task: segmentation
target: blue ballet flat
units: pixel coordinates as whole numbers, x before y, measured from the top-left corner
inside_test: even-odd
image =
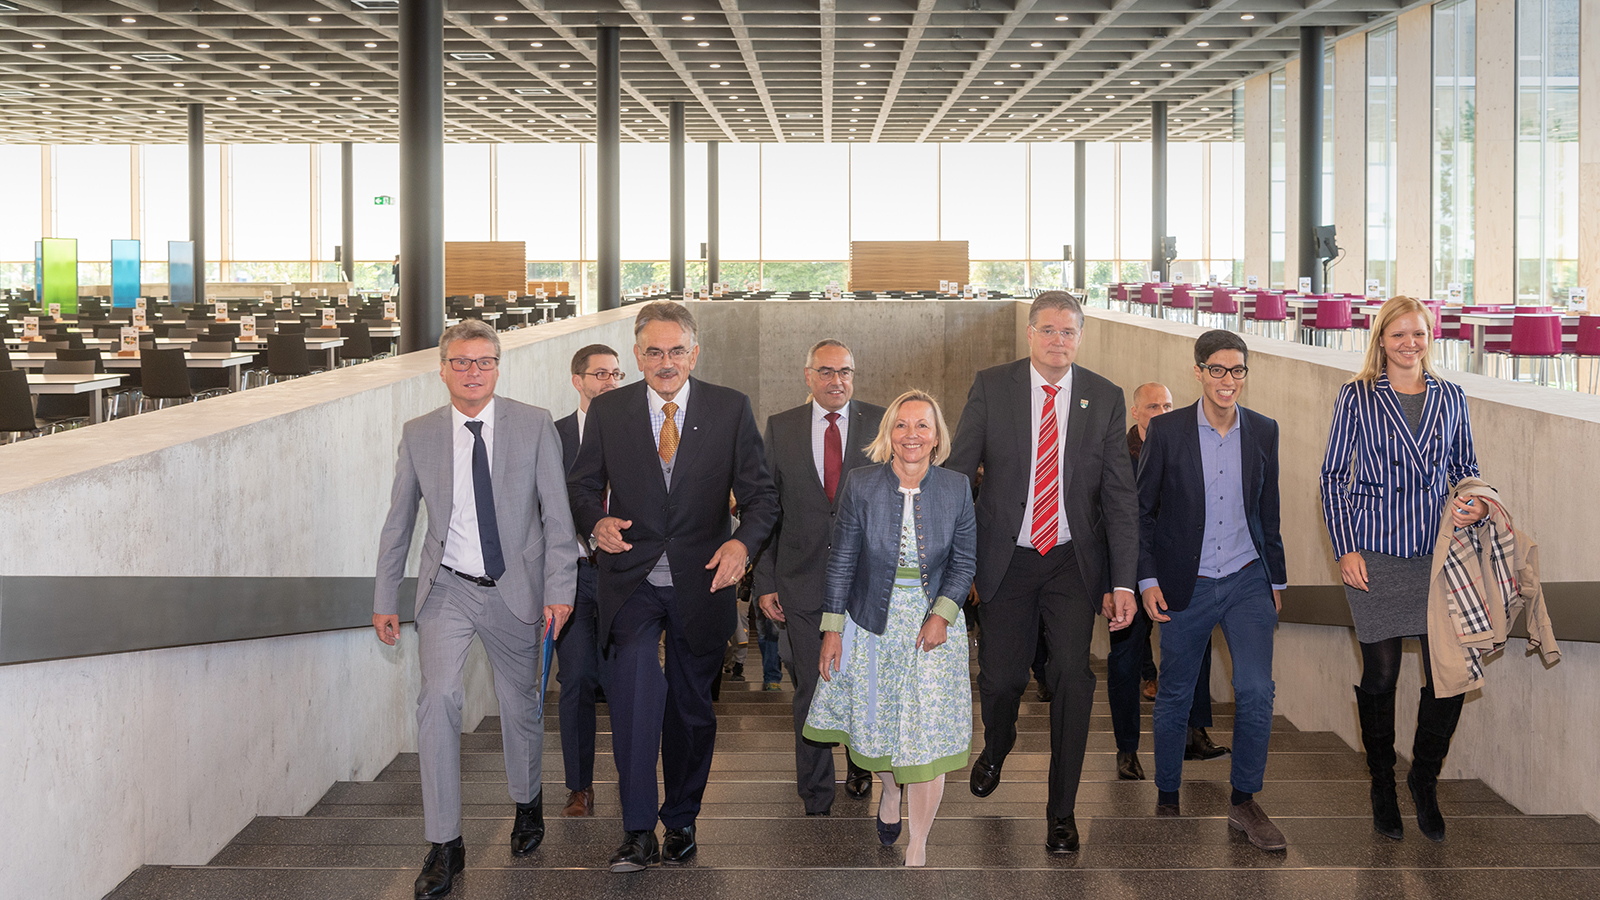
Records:
[[[904,819],[891,825],[883,821],[879,818],[875,818],[878,835],[881,844],[886,847],[894,845],[901,833]]]

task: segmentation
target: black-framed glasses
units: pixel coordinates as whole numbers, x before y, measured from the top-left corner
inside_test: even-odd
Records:
[[[679,346],[665,351],[658,348],[648,348],[643,351],[643,356],[649,361],[657,363],[668,357],[675,362],[681,362],[687,358],[690,352],[689,348]]]
[[[612,381],[620,383],[626,379],[626,373],[618,369],[609,370],[603,369],[598,369],[593,371],[582,373],[587,376],[603,382],[608,381]]]
[[[808,371],[815,373],[820,379],[826,382],[836,380],[847,381],[851,380],[856,372],[855,368],[845,367],[836,369],[831,367],[807,367]]]
[[[452,370],[458,372],[468,372],[474,365],[481,372],[487,372],[496,370],[498,363],[498,357],[467,358],[459,357],[447,359]]]
[[[1201,368],[1205,369],[1212,378],[1219,379],[1231,374],[1237,380],[1244,380],[1248,374],[1248,367],[1243,365],[1228,367],[1217,365],[1202,365]]]

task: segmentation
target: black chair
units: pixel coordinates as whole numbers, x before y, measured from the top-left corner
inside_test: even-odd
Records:
[[[0,371],[11,371],[13,367],[10,360],[9,349],[2,343],[0,343]]]
[[[225,369],[213,368],[191,368],[189,370],[190,384],[199,400],[231,393],[229,371]],[[234,350],[232,339],[212,340],[196,339],[188,348],[190,353],[228,353]]]
[[[10,443],[38,436],[41,428],[34,415],[33,403],[25,371],[9,369],[0,372],[0,443]]]
[[[340,364],[345,365],[370,360],[375,357],[370,334],[370,326],[364,322],[342,324],[339,330],[344,339],[344,344],[336,349],[337,357]]]
[[[271,384],[296,378],[311,374],[310,362],[304,336],[297,334],[276,334],[267,337],[267,351],[268,371],[266,383]]]
[[[210,339],[235,338],[240,337],[241,329],[240,324],[236,322],[212,323],[207,330],[206,335]]]
[[[158,409],[194,400],[194,393],[190,386],[187,362],[184,349],[142,349],[140,370],[143,396],[141,406],[142,410]]]
[[[299,337],[303,337],[306,332],[306,326],[302,323],[296,320],[283,320],[281,319],[277,321],[277,327],[276,332],[280,335],[293,335]]]
[[[55,351],[57,361],[87,361],[93,363],[93,368],[89,371],[93,373],[104,373],[102,350],[97,349],[69,348]]]
[[[85,394],[60,395],[44,394],[39,396],[34,415],[36,420],[46,424],[48,433],[79,427],[88,424],[92,413],[93,395]],[[99,367],[99,359],[61,359],[44,362],[42,374],[94,375]]]

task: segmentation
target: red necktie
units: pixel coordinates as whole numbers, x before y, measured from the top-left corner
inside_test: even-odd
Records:
[[[830,503],[834,502],[842,467],[842,438],[837,422],[839,413],[826,413],[825,418],[829,421],[824,434],[823,471],[823,486]]]
[[[1056,545],[1059,527],[1059,488],[1058,429],[1055,408],[1055,396],[1059,390],[1059,386],[1043,385],[1046,396],[1038,431],[1037,466],[1034,478],[1034,507],[1031,528],[1031,544],[1042,556]]]

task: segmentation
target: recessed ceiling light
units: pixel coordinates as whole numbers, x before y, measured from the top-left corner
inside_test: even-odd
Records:
[[[1136,86],[1140,84],[1140,81],[1134,80],[1136,81],[1131,81],[1130,84]]]
[[[967,119],[962,118],[958,119],[958,123],[965,123]]]
[[[875,42],[866,42],[862,45],[868,48],[872,48],[876,46]],[[41,45],[35,45],[38,46],[43,46]]]
[[[733,100],[737,100],[739,96],[735,95],[729,95],[728,99]]]
[[[309,85],[311,87],[318,87],[322,86],[320,82],[310,82]]]
[[[171,85],[176,88],[180,88],[186,86],[181,82],[175,82]]]
[[[1171,62],[1164,62],[1160,64],[1160,68],[1171,68]]]
[[[200,43],[195,46],[199,49],[210,49],[211,45],[208,43]]]
[[[695,16],[691,15],[685,15],[681,17],[683,21],[690,22],[695,20]]]
[[[481,95],[477,97],[477,100],[482,101],[486,100],[489,98],[486,96],[481,96]]]
[[[314,23],[320,23],[322,20],[322,18],[318,16],[310,16],[307,21]]]
[[[861,111],[860,108],[853,108],[852,107],[851,112],[855,112],[857,113]]]
[[[860,95],[854,95],[853,98],[855,100],[860,100],[864,99],[864,97]]]
[[[377,44],[374,42],[364,42],[364,47],[369,49],[376,48]]]
[[[38,87],[43,88],[47,88],[51,86],[47,83],[40,83],[39,82]]]
[[[864,69],[872,67],[869,63],[863,63],[858,66]]]
[[[1208,107],[1202,107],[1201,106],[1200,111],[1204,112],[1208,112],[1210,108]]]
[[[1021,68],[1021,65],[1017,63],[1012,63],[1014,64],[1010,64],[1010,68],[1017,69],[1017,68]]]
[[[594,82],[590,81],[584,81],[583,83],[582,81],[582,86],[592,86]]]
[[[719,81],[719,85],[722,86],[729,86],[730,82],[726,81]]]
[[[497,15],[493,17],[494,21],[499,22],[503,22],[508,21],[508,16],[502,15]]]
[[[571,64],[564,63],[558,64],[558,68],[565,69],[569,69]]]
[[[1115,99],[1115,95],[1108,94],[1104,97],[1109,100]]]
[[[993,82],[994,85],[1000,86],[1004,84],[1004,82],[1002,81],[998,81],[998,80]]]
[[[868,83],[864,81],[858,81],[856,86],[864,86]]]
[[[1074,123],[1075,119],[1071,118],[1064,120],[1068,123]]]
[[[543,46],[542,42],[532,42],[531,45],[532,48],[542,48]]]
[[[742,120],[743,122],[748,123],[752,121],[751,119],[747,118],[746,118]]]
[[[35,49],[45,49],[46,45],[42,43],[35,43],[31,45]]]
[[[1240,16],[1241,20],[1249,21],[1254,19],[1254,15],[1247,13]]]
[[[122,23],[129,24],[133,24],[137,22],[137,19],[133,17],[123,17],[121,20]]]
[[[1093,112],[1093,108],[1085,108],[1084,112]]]
[[[111,102],[113,98],[109,97],[104,97],[100,98],[102,102]]]
[[[872,22],[877,22],[881,21],[881,17],[876,15],[867,17],[867,21]]]
[[[121,70],[122,67],[119,65],[112,65],[108,67],[112,70]]]
[[[704,48],[709,46],[709,42],[701,41],[697,43],[698,47]]]
[[[1196,46],[1203,47],[1209,47],[1209,41],[1199,41]]]
[[[271,69],[271,66],[267,64],[259,64],[257,69],[266,70]]]
[[[238,97],[231,96],[225,97],[226,102],[227,101],[236,101]]]
[[[1031,47],[1038,48],[1043,46],[1042,42],[1035,41],[1030,44]]]
[[[1065,15],[1059,15],[1055,17],[1055,21],[1068,21],[1069,17]]]
[[[714,63],[710,65],[710,68],[715,69],[720,69],[722,65]]]

